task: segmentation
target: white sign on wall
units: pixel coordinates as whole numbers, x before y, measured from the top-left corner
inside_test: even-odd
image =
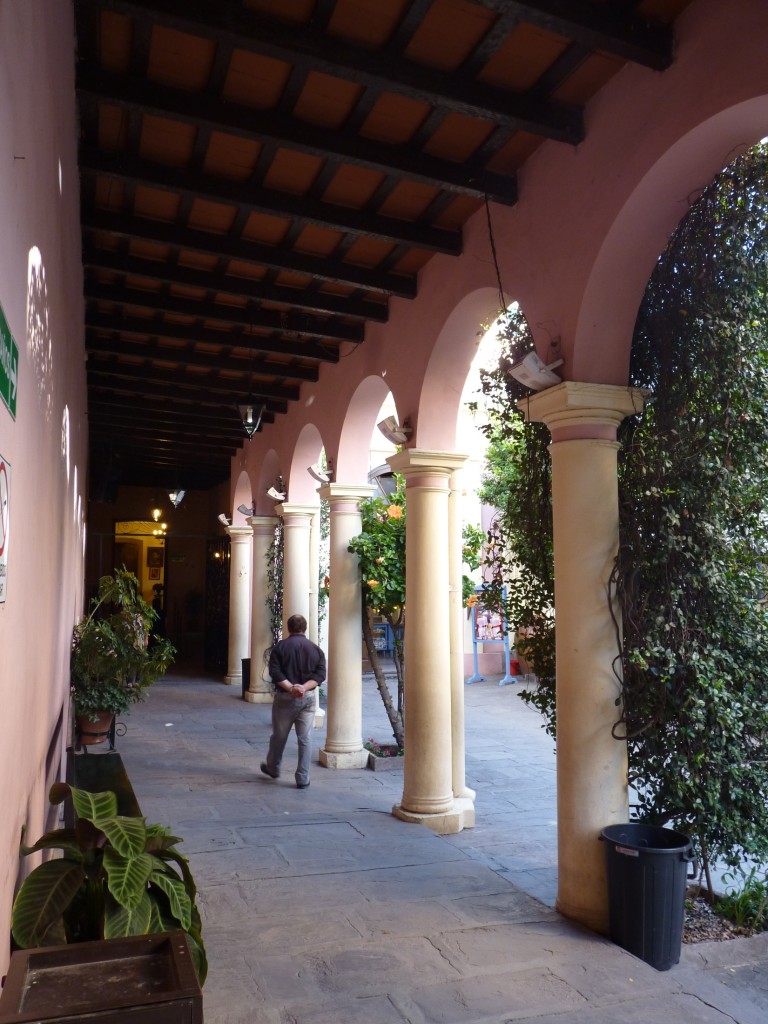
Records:
[[[9,538],[9,521],[10,517],[9,506],[10,479],[11,469],[10,465],[0,454],[0,603],[5,603],[7,586],[7,569]]]

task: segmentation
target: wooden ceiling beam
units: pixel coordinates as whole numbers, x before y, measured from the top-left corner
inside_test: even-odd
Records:
[[[256,11],[221,3],[207,7],[204,14],[200,6],[192,7],[187,0],[83,0],[129,16],[140,22],[148,19],[186,34],[224,43],[241,50],[271,57],[306,71],[320,72],[385,92],[392,92],[445,110],[502,124],[513,130],[531,132],[544,137],[576,144],[584,139],[581,114],[569,107],[529,99],[524,95],[506,92],[455,72],[440,72],[400,57],[396,61],[391,53],[370,50],[307,25],[261,16]]]
[[[337,363],[339,359],[338,349],[315,342],[298,342],[273,335],[263,335],[237,330],[216,330],[198,325],[183,324],[156,318],[152,319],[129,315],[122,311],[104,314],[88,304],[85,319],[87,327],[123,334],[134,334],[144,337],[160,337],[204,344],[223,346],[235,346],[248,349],[254,353],[274,354],[324,362]]]
[[[81,220],[84,229],[109,233],[120,237],[154,242],[276,270],[285,270],[309,277],[388,295],[395,295],[405,298],[414,298],[416,294],[416,280],[412,277],[374,270],[323,256],[309,256],[292,250],[182,226],[131,215],[83,209]]]
[[[104,356],[130,356],[141,359],[172,363],[186,368],[207,369],[241,373],[246,381],[252,375],[277,377],[281,379],[314,382],[320,378],[317,365],[306,366],[294,363],[273,362],[243,358],[222,357],[218,354],[200,352],[187,348],[160,346],[156,339],[143,341],[113,332],[109,338],[100,337],[95,331],[89,329],[86,333],[86,350]]]
[[[101,283],[89,278],[85,283],[84,294],[88,300],[149,309],[156,313],[161,312],[248,328],[257,328],[304,336],[313,341],[320,338],[338,342],[347,341],[358,343],[364,341],[364,325],[348,324],[337,318],[332,319],[287,311],[268,310],[250,305],[242,307],[212,301],[170,295],[166,290],[154,291],[128,287],[125,283]]]
[[[88,379],[92,380],[112,378],[134,382],[138,391],[150,385],[169,385],[184,389],[229,396],[235,404],[241,398],[251,395],[263,401],[280,402],[297,401],[300,389],[296,386],[274,384],[255,379],[245,382],[218,377],[214,373],[204,374],[187,374],[161,369],[151,363],[131,364],[114,360],[88,359]]]
[[[90,106],[101,101],[203,128],[223,132],[231,135],[367,169],[390,176],[403,177],[443,190],[480,199],[487,195],[491,200],[508,205],[517,201],[516,176],[487,171],[481,163],[472,159],[456,162],[435,157],[411,147],[396,146],[363,137],[352,131],[340,129],[334,131],[298,120],[277,112],[251,109],[204,95],[169,88],[158,83],[93,70],[81,65],[77,71],[77,86],[80,97],[89,100]]]
[[[99,248],[90,243],[84,247],[83,262],[85,267],[98,270],[107,270],[166,283],[198,288],[260,303],[264,302],[288,306],[292,309],[304,309],[317,313],[339,315],[346,318],[386,322],[388,318],[387,304],[366,301],[308,289],[293,288],[237,276],[219,270],[207,271],[156,260],[124,255]]]
[[[397,245],[403,244],[450,255],[460,255],[462,247],[462,233],[409,222],[277,191],[229,181],[189,168],[173,168],[140,160],[123,152],[116,154],[101,152],[91,147],[81,145],[79,163],[81,171],[114,180],[177,193],[190,200],[200,197],[212,202],[237,207],[246,214],[256,212],[286,218],[336,231],[374,238]]]
[[[192,394],[185,400],[143,397],[140,407],[135,404],[135,396],[113,390],[116,383],[107,381],[104,385],[94,384],[89,397],[89,408],[100,412],[111,411],[119,415],[136,415],[161,420],[165,419],[176,422],[182,419],[188,423],[192,417],[206,429],[227,433],[241,430],[241,424],[235,403],[212,396],[214,401],[203,404],[199,401],[199,396]],[[263,415],[263,420],[269,423],[274,422],[275,413],[267,408]]]

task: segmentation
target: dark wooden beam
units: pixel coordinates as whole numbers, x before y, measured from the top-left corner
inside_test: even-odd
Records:
[[[246,382],[219,377],[213,373],[201,374],[189,374],[159,368],[151,363],[129,364],[115,360],[88,359],[88,380],[111,378],[135,382],[137,392],[150,385],[169,385],[184,389],[230,396],[234,402],[251,394],[265,401],[296,401],[299,397],[299,387],[273,384],[253,378]]]
[[[416,292],[416,278],[390,273],[385,273],[319,256],[310,256],[290,250],[201,230],[182,227],[174,223],[163,223],[135,216],[83,209],[81,221],[85,229],[104,232],[131,239],[150,241],[260,266],[267,266],[278,271],[287,270],[312,278],[328,281],[383,294],[414,299]]]
[[[244,307],[232,306],[210,300],[173,296],[164,289],[160,291],[151,291],[128,287],[125,283],[100,283],[90,279],[85,282],[85,298],[93,301],[110,302],[122,306],[133,306],[152,310],[155,314],[160,312],[233,325],[308,336],[307,340],[311,339],[324,338],[339,342],[348,341],[359,343],[364,340],[364,326],[357,324],[347,324],[337,318],[330,319],[308,314],[268,310],[250,305]]]
[[[505,205],[516,203],[517,189],[515,175],[488,172],[480,161],[470,160],[458,162],[437,158],[412,147],[395,146],[363,137],[350,130],[331,131],[274,111],[254,110],[208,96],[172,89],[160,84],[95,70],[81,65],[77,72],[77,87],[82,101],[87,100],[91,108],[101,101],[195,126],[201,129],[221,131],[238,137],[259,141],[270,147],[280,147],[398,177],[408,178],[442,190],[475,198],[488,198]]]
[[[256,189],[187,168],[180,169],[149,163],[123,153],[116,154],[101,152],[91,147],[81,145],[79,163],[81,172],[102,176],[109,179],[178,193],[188,199],[201,197],[215,203],[236,207],[248,214],[258,212],[311,224],[327,229],[375,238],[394,244],[404,244],[450,255],[460,255],[462,247],[461,232],[450,231],[396,219],[263,188]]]
[[[309,341],[299,342],[272,335],[264,335],[238,330],[216,330],[196,325],[181,324],[156,318],[152,319],[128,315],[122,311],[115,313],[101,313],[90,304],[86,309],[86,326],[101,330],[123,334],[134,334],[145,337],[161,337],[205,344],[242,347],[256,353],[268,353],[333,363],[338,362],[339,356],[338,350],[332,346]]]
[[[91,243],[84,247],[83,262],[86,268],[107,270],[156,281],[203,289],[224,295],[229,295],[254,301],[287,306],[293,309],[304,309],[319,313],[337,315],[347,318],[386,322],[388,318],[388,308],[385,303],[371,302],[309,289],[293,288],[234,275],[218,270],[207,271],[156,260],[124,255],[98,248]]]
[[[225,4],[207,5],[193,4],[188,0],[84,0],[98,3],[102,9],[114,10],[140,21],[147,19],[187,34],[225,43],[243,50],[268,56],[309,72],[316,71],[355,82],[380,91],[398,93],[412,99],[453,112],[502,124],[516,131],[524,131],[565,142],[577,143],[583,140],[583,126],[579,112],[561,105],[531,101],[526,96],[507,92],[455,73],[442,72],[419,65],[402,57],[394,62],[390,53],[369,50],[337,37],[331,37],[309,25],[305,26],[259,15],[256,11]]]
[[[99,337],[95,331],[89,330],[86,334],[86,350],[104,356],[125,356],[171,363],[187,368],[220,370],[226,373],[237,372],[247,381],[250,375],[270,376],[282,379],[315,382],[319,379],[318,366],[241,358],[223,357],[217,354],[199,352],[193,349],[162,346],[154,339],[145,341],[114,334],[108,338]]]

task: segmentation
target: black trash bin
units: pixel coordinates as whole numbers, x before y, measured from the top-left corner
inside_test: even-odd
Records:
[[[693,860],[691,840],[684,834],[665,828],[637,823],[623,823],[603,828],[600,838],[605,844],[609,897],[610,937],[612,941],[660,971],[669,969],[680,960],[688,864]]]
[[[242,687],[242,697],[244,698],[250,687],[251,657],[241,659]]]

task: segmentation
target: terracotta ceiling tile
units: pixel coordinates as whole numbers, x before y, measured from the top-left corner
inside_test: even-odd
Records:
[[[313,71],[307,75],[303,88],[292,112],[295,116],[310,123],[332,128],[340,128],[350,115],[364,91],[363,87],[354,81],[333,76],[320,72]]]
[[[136,215],[163,221],[174,221],[177,216],[182,200],[180,195],[164,190],[152,188],[144,185],[138,185],[135,192],[134,211]]]
[[[263,186],[298,195],[304,195],[309,191],[324,163],[323,158],[300,152],[279,147],[264,178]]]
[[[133,38],[132,22],[130,18],[110,11],[102,11],[100,15],[99,50],[99,55],[102,67],[106,70],[117,72],[126,72],[130,69]]]
[[[483,204],[482,200],[467,196],[456,196],[451,202],[434,221],[434,226],[447,230],[460,230],[466,222]]]
[[[142,124],[139,153],[142,158],[174,167],[183,167],[188,164],[192,156],[198,129],[193,125],[183,123],[179,121],[145,114],[142,119]]]
[[[568,48],[570,42],[567,38],[547,31],[531,24],[521,23],[514,30],[485,66],[477,79],[489,85],[517,92],[528,90],[558,57]]]
[[[411,221],[416,220],[422,215],[429,205],[439,193],[439,189],[424,183],[403,179],[398,183],[378,210],[379,214]]]
[[[416,275],[427,263],[433,254],[426,250],[413,248],[406,253],[390,270],[394,273],[400,273],[411,277]]]
[[[222,99],[239,103],[254,109],[273,109],[279,102],[291,72],[291,65],[283,61],[235,49],[232,54],[224,87],[222,91]]]
[[[217,267],[219,260],[217,256],[204,253],[195,252],[187,250],[182,250],[177,261],[179,266],[213,271]]]
[[[188,223],[189,228],[214,231],[220,233],[226,233],[231,229],[237,214],[237,208],[232,206],[197,198],[192,202]]]
[[[311,283],[311,278],[300,274],[287,271],[280,271],[276,278],[277,283],[283,286],[304,289],[308,287]]]
[[[432,68],[449,71],[458,69],[490,29],[497,17],[494,12],[468,0],[435,0],[410,41],[404,55],[409,59]]]
[[[157,294],[161,292],[163,288],[162,282],[144,277],[139,277],[132,275],[126,275],[125,283],[127,288],[140,291]]]
[[[125,184],[112,178],[98,177],[96,181],[95,190],[95,203],[98,209],[105,210],[120,210],[123,208],[125,199]]]
[[[156,23],[152,31],[147,72],[148,78],[153,81],[178,88],[198,91],[204,89],[208,82],[216,51],[215,41],[186,34]]]
[[[355,289],[351,286],[345,285],[338,282],[324,281],[319,290],[322,293],[340,296],[349,296]]]
[[[373,268],[378,266],[392,251],[395,247],[393,243],[367,236],[359,236],[345,255],[345,262]]]
[[[428,154],[457,162],[469,159],[493,132],[496,125],[490,121],[449,112],[424,146],[424,152]]]
[[[227,269],[227,275],[237,278],[243,278],[247,280],[258,280],[264,277],[268,270],[264,267],[233,260],[229,262]],[[214,264],[217,262],[214,258]]]
[[[170,248],[171,247],[139,239],[131,239],[129,246],[129,255],[144,259],[161,262],[166,262],[169,256]]]
[[[100,103],[98,114],[98,142],[100,147],[112,150],[125,148],[128,138],[129,117],[126,109],[109,103]]]
[[[384,173],[348,164],[341,164],[326,190],[322,198],[327,202],[359,209],[363,207],[371,198],[385,177]]]
[[[385,3],[380,0],[338,0],[328,26],[329,34],[360,44],[367,48],[376,49],[384,45],[389,39],[410,6],[410,0],[389,0]]]
[[[206,294],[205,290],[177,284],[170,284],[169,293],[175,297],[188,298],[196,301],[200,301],[206,299]]]
[[[245,308],[247,304],[247,300],[243,297],[227,293],[221,293],[217,295],[215,302],[221,305],[239,309]]]
[[[316,0],[279,0],[279,15],[281,20],[300,22],[305,22],[309,20],[315,7]],[[247,9],[274,17],[276,5],[274,0],[243,0],[243,6]]]
[[[203,171],[235,181],[242,182],[249,180],[254,170],[261,148],[261,143],[257,140],[247,139],[217,131],[213,131],[203,163]]]
[[[243,229],[242,236],[243,240],[250,240],[273,245],[279,245],[282,241],[290,226],[290,220],[257,212],[252,212],[249,217]]]
[[[600,54],[593,54],[580,65],[552,95],[552,99],[563,103],[583,105],[609,80],[624,66],[624,62],[618,58]]]
[[[295,250],[306,253],[330,256],[344,237],[344,233],[312,224],[306,224],[301,231],[294,245]]]
[[[389,92],[384,92],[378,98],[360,129],[360,134],[365,137],[395,144],[400,144],[410,141],[432,109],[427,103]]]

